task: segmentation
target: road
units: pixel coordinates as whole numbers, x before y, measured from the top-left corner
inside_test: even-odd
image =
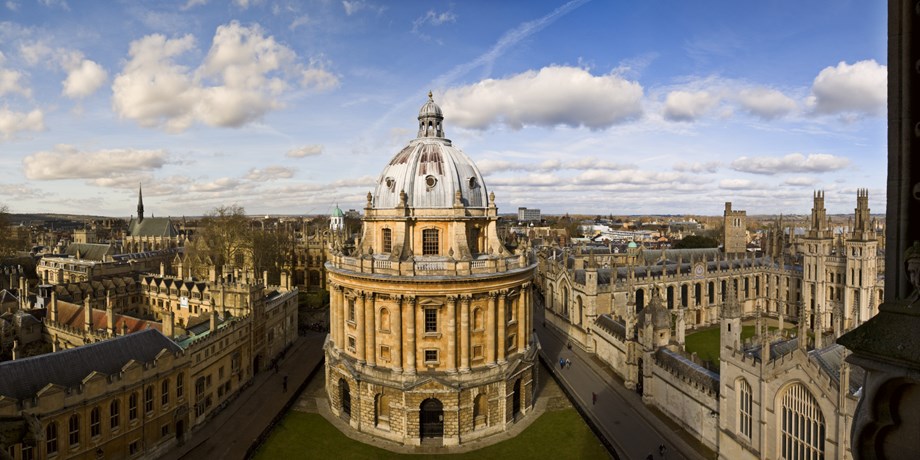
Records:
[[[534,296],[534,321],[542,348],[541,353],[570,395],[614,448],[620,459],[645,460],[650,453],[654,459],[703,459],[712,452],[700,452],[685,441],[643,404],[639,395],[627,389],[619,382],[614,380],[592,359],[592,355],[573,344],[570,350],[565,346],[568,342],[561,332],[552,326],[544,323],[544,308],[538,296]],[[569,368],[561,369],[559,363],[560,358],[571,360]],[[662,444],[665,448],[665,454],[661,455],[659,451]],[[596,404],[592,401],[596,394]]]

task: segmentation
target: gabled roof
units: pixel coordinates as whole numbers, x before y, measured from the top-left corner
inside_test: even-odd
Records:
[[[58,301],[57,322],[77,329],[84,329],[85,323],[85,306],[63,301]],[[147,329],[162,330],[162,325],[160,322],[141,319],[116,313],[115,316],[115,328],[117,334],[122,334],[123,330],[123,324],[127,325],[129,334]],[[105,329],[107,322],[107,314],[106,310],[98,309],[92,309],[92,319],[94,329]]]
[[[50,383],[68,388],[77,387],[92,371],[108,375],[118,374],[126,364],[132,360],[143,363],[152,362],[163,349],[176,354],[181,350],[179,346],[156,330],[146,330],[137,333],[62,351],[0,363],[0,395],[22,400],[33,396]]]
[[[128,226],[128,235],[134,237],[151,237],[155,236],[170,237],[178,236],[178,232],[172,223],[170,218],[159,218],[150,217],[142,219],[142,221],[132,218]]]
[[[114,248],[109,244],[83,243],[70,243],[65,252],[69,256],[78,257],[85,260],[104,261],[106,256],[115,254]]]

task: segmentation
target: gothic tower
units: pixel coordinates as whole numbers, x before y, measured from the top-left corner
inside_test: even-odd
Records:
[[[868,190],[860,188],[857,192],[857,206],[855,210],[854,224],[845,242],[846,262],[846,268],[844,276],[845,284],[843,291],[842,314],[845,315],[844,329],[849,329],[862,323],[875,313],[871,301],[873,292],[876,288],[878,273],[877,261],[878,245],[878,239],[870,218],[870,211],[868,205]]]
[[[802,295],[804,303],[804,311],[800,321],[805,321],[808,328],[814,330],[819,323],[815,319],[815,315],[829,315],[832,307],[827,304],[830,300],[828,296],[828,279],[827,258],[831,256],[834,243],[833,233],[829,226],[824,203],[824,191],[815,191],[813,197],[813,206],[811,216],[811,226],[803,240],[804,255],[803,260],[803,280]],[[829,316],[821,318],[820,324],[826,325],[831,324]]]
[[[726,254],[738,254],[743,255],[746,251],[746,211],[740,210],[733,211],[731,202],[726,202],[723,220],[723,252]]]
[[[138,201],[137,208],[137,216],[138,224],[144,220],[144,209],[142,195],[142,188],[140,184],[139,185]]]

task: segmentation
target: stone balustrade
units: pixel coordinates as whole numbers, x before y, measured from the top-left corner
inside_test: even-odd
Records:
[[[508,256],[490,256],[486,258],[470,260],[456,260],[451,258],[437,257],[421,257],[400,261],[389,260],[386,256],[378,255],[358,257],[348,256],[340,254],[333,254],[329,262],[332,268],[359,273],[395,276],[462,276],[485,275],[508,272],[528,267],[535,262],[533,253],[526,253]]]

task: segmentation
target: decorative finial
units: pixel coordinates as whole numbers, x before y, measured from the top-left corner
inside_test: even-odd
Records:
[[[431,90],[429,90],[428,95],[429,101],[432,102],[433,102],[433,94]]]

